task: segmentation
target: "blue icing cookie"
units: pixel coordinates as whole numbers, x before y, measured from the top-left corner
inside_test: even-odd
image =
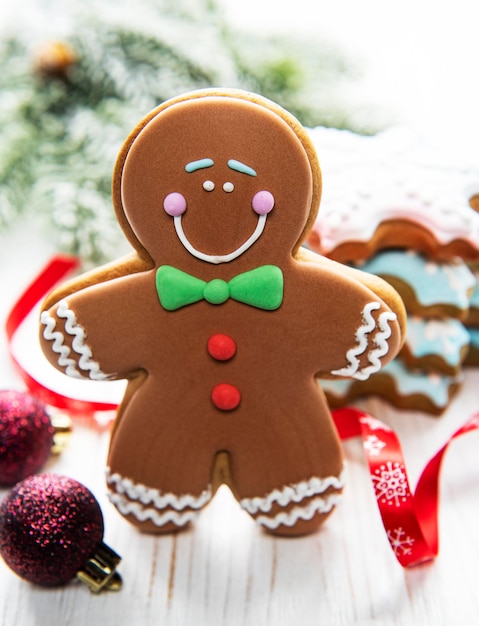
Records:
[[[400,395],[409,396],[413,394],[419,394],[426,397],[434,405],[442,409],[446,407],[449,401],[449,390],[452,384],[458,383],[462,380],[462,376],[451,377],[437,373],[417,371],[411,371],[406,368],[398,358],[390,363],[391,367],[387,367],[383,368],[383,373],[393,377],[396,384],[397,391]]]
[[[469,339],[471,348],[473,348],[477,350],[479,350],[479,328],[472,327],[468,327],[467,330],[469,335]]]
[[[444,263],[431,261],[412,251],[390,250],[379,253],[361,266],[362,270],[381,276],[388,276],[396,278],[410,286],[414,292],[418,303],[425,307],[437,305],[448,305],[463,310],[468,309],[472,290],[476,284],[476,278],[466,264],[462,261]]]
[[[475,270],[474,274],[476,278],[476,283],[473,290],[470,300],[470,307],[472,308],[479,309],[479,282],[478,284],[479,272]]]
[[[466,366],[471,366],[475,367],[479,366],[479,328],[474,326],[467,326],[467,330],[470,338],[469,351],[465,359],[464,364]]]
[[[421,318],[414,316],[408,317],[406,343],[412,357],[418,359],[428,356],[436,356],[442,359],[451,367],[458,366],[462,361],[465,347],[470,343],[469,333],[460,321],[452,318],[444,319]]]
[[[454,376],[448,376],[443,374],[407,369],[400,359],[396,358],[382,368],[381,372],[370,377],[366,384],[353,380],[321,380],[320,384],[332,406],[343,406],[357,398],[364,397],[368,395],[377,395],[387,400],[394,406],[415,410],[423,410],[437,414],[443,412],[449,403],[450,396],[454,389],[462,380],[462,375]],[[384,381],[385,376],[389,378],[394,386],[395,394],[385,388]],[[417,401],[419,396],[424,402]]]

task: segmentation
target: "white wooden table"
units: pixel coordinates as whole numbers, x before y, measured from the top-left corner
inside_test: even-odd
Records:
[[[348,626],[377,624],[383,626],[432,626],[479,625],[479,592],[477,587],[479,560],[479,434],[469,434],[454,442],[446,456],[441,484],[440,531],[440,557],[433,563],[405,571],[395,560],[382,526],[359,439],[345,443],[347,486],[343,503],[317,534],[299,539],[276,539],[261,532],[226,491],[221,490],[193,528],[175,536],[155,537],[141,534],[120,516],[106,498],[104,471],[109,432],[89,422],[76,421],[70,444],[61,457],[51,459],[44,470],[71,476],[91,489],[99,501],[105,517],[105,541],[124,558],[119,568],[124,580],[122,591],[92,595],[85,586],[74,582],[62,589],[46,590],[22,581],[0,561],[0,626],[160,625],[165,626],[295,625]],[[469,370],[462,391],[441,419],[409,412],[396,412],[377,400],[362,406],[394,428],[401,438],[411,482],[415,483],[426,462],[457,427],[479,408],[479,371]],[[22,225],[17,231],[1,239],[0,254],[1,299],[0,306],[1,322],[15,299],[51,254],[44,236]],[[0,338],[0,388],[22,386],[10,364],[3,334]],[[0,499],[9,491],[0,490]],[[32,346],[32,368],[35,350]]]

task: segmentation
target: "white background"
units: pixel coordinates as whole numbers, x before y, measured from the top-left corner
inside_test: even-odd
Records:
[[[354,59],[362,73],[362,78],[350,85],[352,99],[359,98],[384,107],[385,111],[389,111],[391,120],[437,140],[439,144],[464,153],[469,162],[477,162],[476,151],[479,135],[478,101],[479,97],[477,28],[479,21],[479,4],[473,0],[404,0],[399,3],[382,0],[337,0],[333,2],[324,0],[244,0],[237,2],[223,1],[226,13],[234,23],[263,32],[297,32],[312,35],[318,39],[337,43]]]

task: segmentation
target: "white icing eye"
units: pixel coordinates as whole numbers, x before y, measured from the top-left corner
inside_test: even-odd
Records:
[[[225,182],[223,186],[223,190],[228,193],[232,192],[234,189],[234,184],[230,182]]]
[[[207,191],[212,191],[215,189],[215,185],[213,181],[209,180],[205,180],[203,184],[203,188]]]

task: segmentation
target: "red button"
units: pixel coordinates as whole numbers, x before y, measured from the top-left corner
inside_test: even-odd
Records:
[[[215,386],[212,391],[211,396],[212,401],[216,408],[223,411],[230,411],[235,409],[240,404],[241,396],[239,389],[233,385],[226,383],[222,383]]]
[[[221,361],[231,360],[236,352],[236,343],[231,337],[225,334],[213,334],[208,340],[207,346],[208,352],[214,359]]]

